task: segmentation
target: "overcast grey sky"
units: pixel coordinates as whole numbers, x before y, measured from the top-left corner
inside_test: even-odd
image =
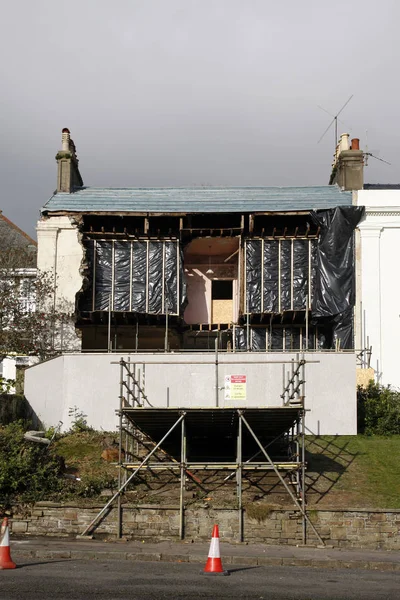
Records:
[[[320,185],[328,182],[334,145],[333,127],[318,146],[317,141],[331,120],[317,105],[336,113],[352,93],[354,97],[341,115],[345,125],[339,124],[339,133],[347,130],[365,146],[365,133],[368,129],[368,147],[392,163],[392,167],[371,159],[365,175],[366,182],[400,182],[399,69],[400,47],[399,38],[400,4],[399,0],[284,0],[67,0],[0,0],[1,13],[0,36],[1,210],[33,236],[39,210],[55,189],[56,171],[55,154],[61,146],[61,129],[68,126],[76,145],[84,184],[110,187],[211,185]]]

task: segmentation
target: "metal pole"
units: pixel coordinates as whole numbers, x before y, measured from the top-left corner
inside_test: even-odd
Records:
[[[282,395],[283,405],[287,404],[286,403],[286,383],[285,370],[285,366],[286,365],[282,364],[282,385],[283,393]]]
[[[147,238],[146,243],[146,278],[145,295],[145,299],[146,313],[150,312],[149,311],[149,241]]]
[[[291,242],[291,271],[290,290],[290,294],[291,310],[295,309],[294,308],[294,239],[292,239]]]
[[[180,313],[180,261],[180,245],[178,241],[176,242],[177,250],[177,301],[176,314],[179,315]]]
[[[92,310],[95,311],[96,305],[96,271],[97,249],[97,243],[95,239],[93,242],[93,278],[92,299]]]
[[[129,294],[129,310],[132,311],[132,298],[133,278],[133,241],[131,241],[130,244],[130,265]]]
[[[219,387],[218,366],[218,334],[217,332],[217,336],[215,339],[215,397],[216,407],[220,406],[219,405]]]
[[[261,313],[265,312],[264,311],[264,239],[262,239],[261,242]]]
[[[306,350],[308,350],[309,346],[309,321],[308,317],[309,309],[309,297],[307,294],[306,299],[306,342]]]
[[[237,452],[237,491],[238,507],[239,529],[239,542],[243,542],[244,538],[243,531],[243,520],[242,487],[242,460],[243,462],[242,453],[242,425],[241,414],[238,410],[239,421],[238,419],[238,429]]]
[[[186,441],[185,422],[184,418],[181,423],[181,454],[180,477],[180,539],[183,540],[185,535],[185,514],[184,499],[185,485],[186,471],[185,467],[186,461]]]
[[[118,471],[118,488],[121,488],[122,482],[122,424],[123,414],[122,410],[123,406],[123,390],[124,368],[124,360],[125,359],[121,358],[120,363],[120,396],[119,419],[119,448]],[[122,506],[121,499],[122,501],[121,494],[118,496],[117,519],[117,538],[122,538]]]
[[[250,351],[250,330],[249,317],[250,317],[249,313],[247,313],[246,332],[247,342],[247,346],[246,350],[249,351]]]
[[[108,324],[108,346],[107,351],[110,352],[111,350],[111,298],[112,298],[110,294],[109,299],[109,305]]]
[[[301,494],[303,514],[303,544],[306,544],[307,537],[306,526],[307,525],[305,515],[306,517],[305,481],[305,419],[306,415],[305,406],[305,395],[306,391],[305,374],[305,362],[303,362],[302,367],[302,391],[303,409],[301,415],[301,423],[302,455],[301,460],[302,464],[301,469],[301,483],[302,487]],[[302,356],[303,360],[304,360],[304,355]]]
[[[147,463],[151,456],[155,453],[165,440],[180,422],[183,420],[186,413],[183,412],[179,418],[163,437],[156,445],[140,464],[129,477],[121,486],[118,490],[91,522],[85,529],[81,535],[83,537],[91,530],[93,526],[97,521],[106,511],[127,486],[130,482],[136,475],[143,466]]]
[[[278,311],[280,314],[281,310],[281,241],[279,238],[278,245]]]
[[[288,493],[295,504],[303,516],[303,517],[310,525],[319,540],[321,544],[325,546],[325,544],[313,524],[309,519],[303,507],[303,502],[301,505],[298,501],[291,489],[290,489],[266,451],[248,423],[242,413],[241,417],[247,428],[259,447],[261,451],[264,455],[276,474]]]
[[[165,325],[165,336],[164,351],[167,352],[168,352],[168,307],[168,299],[166,299],[165,306],[166,313],[165,314],[166,318]]]
[[[165,311],[165,241],[163,241],[162,244],[162,307],[161,312],[164,313]]]

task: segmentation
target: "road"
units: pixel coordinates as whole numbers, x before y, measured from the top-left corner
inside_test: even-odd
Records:
[[[0,600],[108,600],[127,599],[131,600],[188,599],[228,599],[237,598],[249,600],[396,600],[400,597],[400,572],[385,572],[344,569],[314,569],[291,567],[246,567],[232,566],[229,577],[203,576],[199,565],[183,563],[137,562],[58,560],[52,561],[25,561],[16,570],[0,571]]]

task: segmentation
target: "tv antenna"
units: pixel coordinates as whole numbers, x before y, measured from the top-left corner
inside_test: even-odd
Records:
[[[339,111],[338,111],[334,116],[321,106],[318,105],[319,108],[334,118],[332,120],[324,132],[321,136],[317,143],[319,144],[322,140],[333,124],[335,125],[335,149],[338,141],[338,128],[337,126],[338,120],[341,122],[338,118],[341,113],[351,100],[353,98],[353,94],[352,94],[345,103]]]
[[[382,162],[391,166],[391,163],[377,156],[371,152],[368,151],[368,132],[366,129],[366,149],[364,153],[364,164],[366,168],[368,165],[368,158],[371,157]]]

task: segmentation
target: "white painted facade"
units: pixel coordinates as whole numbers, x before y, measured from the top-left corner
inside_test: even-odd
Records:
[[[0,362],[0,376],[7,380],[15,381],[17,374],[17,367],[25,367],[32,366],[38,363],[39,358],[32,356],[23,356],[11,355],[3,358]],[[11,386],[9,392],[12,394],[16,392],[15,386]]]
[[[398,274],[398,266],[400,246],[400,190],[368,189],[359,191],[355,194],[357,204],[366,208],[365,218],[358,225],[360,250],[358,257],[358,299],[356,321],[358,325],[357,337],[358,347],[372,346],[371,366],[375,369],[376,380],[383,384],[400,388],[400,372],[397,346],[400,340],[400,278]]]
[[[88,424],[97,429],[116,430],[120,388],[120,368],[118,362],[122,356],[127,359],[127,354],[105,353],[82,353],[64,355],[42,363],[25,372],[25,395],[39,419],[47,426],[55,425],[62,420],[64,432],[71,426],[70,410],[76,406],[78,411],[87,415]],[[355,353],[320,352],[306,354],[308,362],[305,369],[306,389],[306,421],[307,433],[337,435],[355,435],[357,431]],[[157,353],[141,354],[130,354],[131,361],[135,361],[137,377],[144,386],[149,402],[155,407],[216,407],[216,371],[213,353],[184,354],[180,353]],[[219,355],[218,378],[218,407],[267,407],[282,406],[282,362],[297,358],[294,353],[225,353]],[[247,375],[246,400],[224,400],[225,375]]]
[[[40,220],[37,225],[38,250],[37,261],[38,271],[52,274],[54,278],[54,292],[51,300],[55,309],[65,312],[73,313],[75,309],[76,294],[81,290],[83,278],[81,274],[81,267],[84,257],[84,250],[80,240],[80,235],[77,225],[72,218],[65,216],[52,216],[51,218]],[[72,329],[68,336],[70,350],[81,350],[81,339]]]

